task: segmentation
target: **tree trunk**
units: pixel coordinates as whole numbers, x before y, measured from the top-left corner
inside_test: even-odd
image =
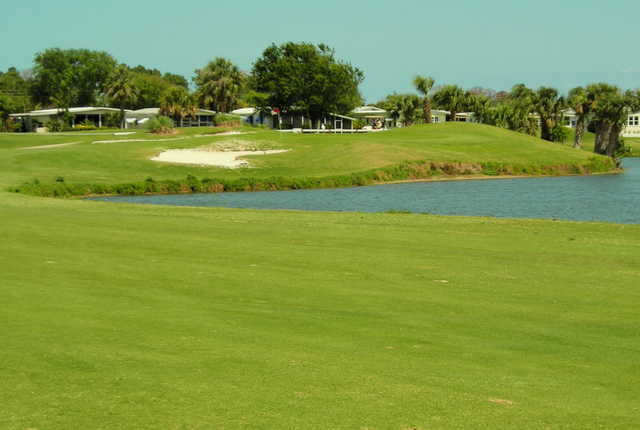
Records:
[[[586,118],[583,116],[579,116],[576,123],[574,142],[573,147],[576,148],[581,148],[584,134],[586,127]]]
[[[450,113],[450,120],[451,122],[455,122],[456,121],[456,117],[457,113],[455,110],[451,110]]]
[[[123,106],[120,110],[121,118],[121,129],[124,129],[126,125],[125,111]]]
[[[606,150],[606,155],[610,156],[610,157],[614,158],[619,149],[621,145],[621,141],[620,136],[622,130],[620,124],[614,124],[611,128],[609,135],[609,141]]]
[[[423,108],[424,112],[424,119],[426,124],[431,124],[432,122],[431,104],[429,100],[425,99]]]
[[[545,118],[541,117],[541,137],[543,140],[552,141],[550,122],[547,118]]]
[[[614,125],[608,122],[604,122],[597,125],[596,130],[596,136],[594,148],[594,152],[602,155],[606,155],[607,151],[607,147],[609,146],[611,131],[613,126]]]

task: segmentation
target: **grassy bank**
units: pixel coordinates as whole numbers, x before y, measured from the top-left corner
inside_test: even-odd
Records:
[[[96,136],[77,134],[70,136],[0,136],[0,168],[4,173],[0,179],[4,187],[14,186],[41,195],[52,195],[54,189],[60,195],[112,192],[122,189],[142,190],[148,177],[166,183],[168,188],[174,187],[170,181],[179,181],[178,189],[187,189],[185,177],[208,178],[217,186],[203,188],[232,190],[245,189],[250,183],[249,189],[288,189],[292,188],[367,184],[379,181],[428,178],[434,175],[487,174],[523,174],[527,175],[601,172],[614,168],[608,159],[518,133],[476,124],[449,123],[411,128],[367,135],[297,135],[250,129],[251,134],[219,137],[202,135],[213,130],[189,130],[183,135],[160,137],[144,134],[129,136]],[[154,162],[149,159],[166,149],[193,148],[208,145],[233,143],[280,149],[285,148],[290,152],[267,156],[248,157],[256,168],[231,170],[222,168],[166,164]],[[53,145],[48,149],[23,149],[27,147]]]
[[[636,401],[640,393],[640,373],[636,365],[638,321],[639,226],[383,214],[334,214],[133,206],[0,194],[0,233],[3,239],[1,294],[3,298],[1,424],[4,428],[330,428],[334,429],[481,428],[634,428],[640,424]],[[584,265],[596,256],[598,264]]]

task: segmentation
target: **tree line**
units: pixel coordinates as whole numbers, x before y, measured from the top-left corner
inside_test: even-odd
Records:
[[[323,44],[297,43],[289,42],[267,47],[248,72],[243,71],[230,60],[218,57],[194,71],[190,81],[183,76],[144,67],[120,64],[109,53],[82,49],[48,49],[35,55],[33,69],[20,72],[13,67],[0,74],[0,128],[7,130],[11,127],[10,113],[42,108],[57,108],[62,111],[74,106],[109,106],[121,109],[120,121],[124,121],[124,110],[159,106],[162,113],[178,120],[194,115],[198,107],[227,113],[239,107],[250,106],[265,112],[296,112],[314,120],[330,113],[346,114],[363,102],[359,87],[364,78],[364,72],[349,63],[337,58],[334,50]],[[562,124],[566,108],[575,110],[576,126],[574,146],[579,148],[588,129],[596,134],[595,152],[611,156],[619,154],[625,149],[620,136],[629,112],[640,109],[640,92],[626,91],[606,83],[597,83],[572,89],[566,96],[551,87],[529,88],[522,84],[515,85],[509,92],[477,87],[466,90],[457,85],[437,85],[433,77],[417,76],[413,82],[416,92],[403,94],[394,93],[375,104],[406,125],[432,122],[432,108],[450,111],[449,119],[454,120],[459,112],[473,112],[477,121],[558,142],[566,140],[568,131]]]
[[[262,110],[291,111],[301,112],[312,118],[320,118],[330,112],[346,113],[361,103],[362,99],[358,88],[364,77],[362,71],[336,58],[334,50],[323,44],[291,43],[270,45],[254,64],[251,71],[245,72],[228,59],[218,57],[194,71],[190,85],[186,77],[139,66],[134,67],[119,63],[109,53],[82,49],[48,49],[35,55],[33,69],[20,73],[14,68],[0,74],[0,125],[6,130],[10,124],[9,114],[33,109],[56,108],[63,112],[73,106],[105,106],[119,108],[124,122],[124,110],[159,106],[162,113],[178,120],[195,114],[199,107],[220,112],[229,112],[239,107],[254,106]]]
[[[432,122],[432,109],[449,110],[448,120],[454,121],[459,112],[472,112],[478,122],[540,137],[550,142],[565,142],[568,132],[563,123],[569,109],[573,110],[576,122],[573,147],[581,148],[586,130],[592,131],[596,137],[594,152],[613,157],[621,157],[626,150],[621,134],[630,113],[640,110],[640,91],[624,90],[608,83],[597,83],[571,89],[565,97],[555,88],[543,86],[534,90],[522,84],[515,85],[509,92],[476,87],[467,91],[456,85],[444,85],[436,87],[434,78],[418,75],[413,82],[416,93],[392,94],[375,104],[389,112],[393,118],[407,125]]]

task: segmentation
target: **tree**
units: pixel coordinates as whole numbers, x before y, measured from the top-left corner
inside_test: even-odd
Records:
[[[188,116],[193,117],[197,111],[196,102],[193,97],[185,88],[176,86],[168,89],[162,96],[160,102],[160,113],[171,118],[182,126],[184,118]]]
[[[585,88],[581,87],[577,87],[570,90],[567,101],[567,105],[575,111],[576,117],[576,124],[573,148],[581,148],[584,134],[587,128],[593,105],[593,100]]]
[[[440,108],[450,111],[449,121],[455,121],[457,113],[464,111],[467,105],[467,98],[463,89],[456,85],[447,85],[438,89],[433,96],[434,103]]]
[[[163,93],[175,85],[157,75],[139,73],[137,72],[132,74],[133,85],[136,89],[137,95],[135,102],[128,106],[134,109],[153,107],[158,107]]]
[[[9,131],[9,115],[17,110],[14,98],[8,95],[0,94],[0,131]]]
[[[422,105],[421,99],[416,94],[398,94],[394,93],[389,95],[386,99],[378,103],[377,106],[386,110],[394,120],[401,123],[405,126],[410,126],[420,117],[419,112]]]
[[[188,89],[188,82],[186,78],[184,76],[176,74],[170,73],[164,73],[163,77],[162,75],[163,80],[176,86],[180,86],[186,89]]]
[[[554,132],[554,129],[562,124],[563,110],[566,106],[564,98],[560,96],[557,90],[553,88],[543,86],[533,93],[533,106],[540,119],[541,134],[541,138],[548,141],[555,141],[554,136],[559,134]]]
[[[285,112],[296,111],[303,113],[314,121],[318,120],[330,113],[346,114],[363,102],[358,88],[364,77],[363,73],[357,68],[348,63],[336,59],[334,50],[323,44],[315,45],[307,43],[296,43],[290,42],[279,46],[273,45],[267,48],[254,64],[252,72],[253,89],[259,92],[268,94],[266,101],[269,107]]]
[[[238,67],[230,61],[219,57],[208,63],[204,68],[195,70],[196,75],[194,81],[197,87],[196,95],[201,105],[219,112],[228,112],[236,108],[241,93],[244,85],[245,77]]]
[[[120,107],[121,115],[121,125],[124,129],[126,125],[125,106],[134,102],[137,96],[137,90],[133,83],[133,78],[132,74],[126,66],[122,65],[116,69],[106,87],[106,94],[116,105]]]
[[[31,87],[31,95],[34,102],[46,106],[64,104],[69,106],[78,105],[90,105],[94,104],[99,94],[104,91],[105,86],[116,67],[116,61],[108,53],[79,49],[63,50],[55,48],[36,54],[33,80]]]
[[[416,89],[423,97],[422,104],[423,102],[423,114],[425,123],[429,124],[432,123],[431,102],[430,93],[435,83],[434,79],[430,77],[416,76],[413,82]]]
[[[586,90],[588,99],[592,100],[591,110],[593,114],[593,122],[595,126],[596,139],[593,152],[615,158],[624,145],[620,136],[628,117],[629,111],[638,109],[639,103],[639,96],[638,92],[622,92],[618,87],[604,83],[598,83],[587,86]]]

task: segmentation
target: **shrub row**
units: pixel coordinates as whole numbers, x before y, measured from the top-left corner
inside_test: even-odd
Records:
[[[588,162],[554,166],[538,165],[522,165],[491,162],[474,164],[454,162],[450,163],[422,161],[418,162],[407,162],[397,165],[353,174],[322,177],[299,177],[245,178],[231,179],[209,178],[200,179],[190,175],[181,180],[156,180],[149,178],[143,181],[112,185],[95,184],[67,183],[59,176],[54,183],[45,183],[35,180],[16,187],[11,187],[8,191],[46,197],[71,197],[75,196],[203,193],[251,191],[266,191],[363,186],[393,181],[426,179],[436,176],[467,175],[473,174],[494,176],[503,175],[550,175],[583,174],[612,171],[615,167],[615,161],[601,157],[593,157]]]

